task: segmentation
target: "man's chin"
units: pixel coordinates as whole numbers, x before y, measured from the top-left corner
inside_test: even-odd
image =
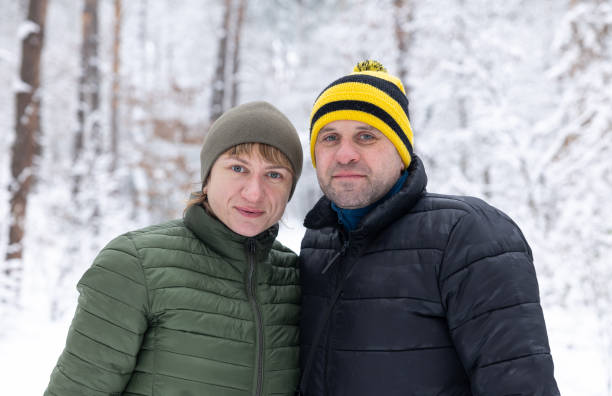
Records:
[[[335,203],[335,205],[343,209],[356,209],[364,207],[370,204],[369,203],[368,200],[362,197],[358,197],[354,196],[346,197],[336,195],[332,197],[328,196],[331,201]]]

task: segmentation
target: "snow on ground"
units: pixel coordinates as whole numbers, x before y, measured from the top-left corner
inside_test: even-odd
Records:
[[[76,302],[76,297],[68,314],[59,321],[53,322],[46,311],[47,306],[39,303],[44,293],[32,292],[29,296],[23,309],[9,325],[3,324],[4,336],[0,336],[0,387],[2,395],[41,395],[48,384],[50,374],[64,345],[67,332]],[[556,378],[563,396],[610,396],[607,390],[607,370],[605,350],[602,346],[599,323],[594,313],[587,308],[570,310],[556,307],[544,307],[555,368]],[[299,221],[288,219],[280,226],[279,241],[298,252],[304,229]]]
[[[64,345],[66,335],[71,318],[67,317],[57,323],[42,319],[31,312],[22,312],[17,321],[13,323],[13,331],[0,341],[0,386],[3,395],[42,395],[48,383],[50,374]],[[559,309],[548,309],[546,316],[555,367],[555,374],[562,396],[608,396],[606,389],[606,376],[603,350],[598,342],[597,319],[588,311],[567,312]]]
[[[562,396],[608,396],[612,395],[607,388],[608,377],[606,359],[606,348],[602,345],[599,322],[593,311],[586,309],[574,310],[570,311],[558,308],[545,308],[545,315],[553,359],[555,366],[555,376]]]
[[[15,322],[11,323],[11,332],[0,340],[0,393],[4,395],[27,396],[42,395],[48,383],[51,372],[64,346],[67,332],[71,319],[68,314],[62,321],[52,322],[47,319],[48,315],[40,315],[35,308],[27,311],[22,311]]]

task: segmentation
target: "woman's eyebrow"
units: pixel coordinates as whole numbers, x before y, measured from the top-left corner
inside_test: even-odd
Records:
[[[287,167],[279,164],[272,164],[270,165],[265,167],[265,169],[269,170],[270,169],[286,169],[284,170],[290,171],[291,170]]]
[[[249,164],[249,161],[246,160],[239,156],[232,156],[230,155],[223,160],[228,161],[237,161],[245,164]]]
[[[246,165],[250,165],[250,162],[238,156],[230,156],[225,159],[227,161],[237,161],[242,163]],[[287,167],[283,165],[279,164],[271,164],[265,166],[265,169],[285,169],[289,171],[291,170]]]

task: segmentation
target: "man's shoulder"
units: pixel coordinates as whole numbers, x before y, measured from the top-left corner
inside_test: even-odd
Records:
[[[510,229],[518,229],[517,224],[505,213],[501,210],[481,199],[471,196],[451,195],[432,193],[424,193],[422,197],[403,217],[410,218],[417,216],[430,216],[435,218],[434,222],[458,224],[461,221],[472,228],[485,228],[495,230]]]
[[[442,214],[436,218],[437,223],[444,217],[453,219],[453,229],[457,233],[465,234],[466,238],[472,240],[511,239],[520,244],[526,243],[525,239],[519,226],[504,212],[481,199],[475,197],[426,193],[414,208],[412,212],[427,211],[436,212]]]
[[[481,220],[496,221],[501,221],[515,225],[513,220],[504,212],[496,207],[479,198],[471,196],[451,195],[432,193],[427,192],[423,194],[422,198],[415,204],[407,214],[408,215],[416,213],[427,212],[442,217],[452,217],[457,219],[462,217],[471,218],[477,222]]]
[[[465,214],[477,214],[483,212],[501,212],[497,209],[486,202],[482,199],[470,196],[450,195],[426,192],[411,210],[410,212],[437,211],[441,211],[448,210],[465,212]]]

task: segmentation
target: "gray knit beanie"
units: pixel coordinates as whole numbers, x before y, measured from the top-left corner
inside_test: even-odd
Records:
[[[206,180],[213,164],[220,155],[232,147],[244,143],[262,143],[275,147],[287,156],[293,168],[295,174],[289,199],[292,197],[297,181],[301,175],[303,160],[302,146],[297,132],[288,118],[272,105],[263,101],[257,101],[243,104],[228,110],[212,124],[204,140],[200,156],[201,162],[201,175],[202,181]]]

